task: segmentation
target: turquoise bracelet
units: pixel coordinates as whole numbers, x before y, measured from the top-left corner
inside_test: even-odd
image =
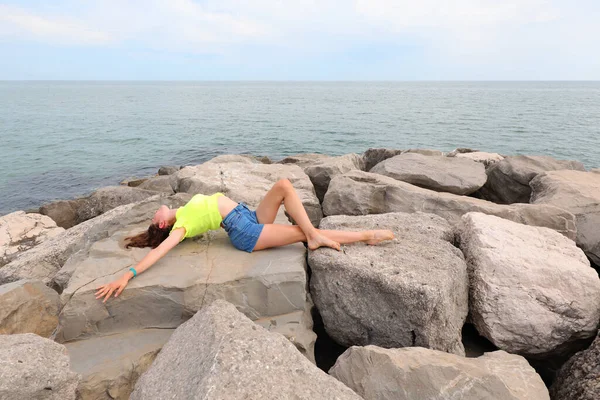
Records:
[[[137,275],[137,270],[136,272],[135,268],[131,267],[133,268],[129,268],[129,269],[133,274],[134,276],[132,277],[136,277]]]

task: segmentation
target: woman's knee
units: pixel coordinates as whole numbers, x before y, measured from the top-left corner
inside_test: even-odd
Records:
[[[293,186],[289,180],[290,179],[284,178],[276,182],[275,186],[284,191],[288,191],[291,189],[293,189]]]

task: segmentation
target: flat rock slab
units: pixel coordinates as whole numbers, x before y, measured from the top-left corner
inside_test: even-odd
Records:
[[[577,232],[576,242],[586,253],[595,264],[600,265],[600,174],[589,172],[562,170],[544,173],[539,175],[530,182],[533,191],[531,199],[532,203],[552,205],[562,208],[574,214],[576,218]]]
[[[477,358],[466,358],[438,351],[418,347],[397,349],[385,349],[375,346],[352,347],[339,357],[330,374],[351,388],[366,400],[466,399],[513,400],[549,400],[548,392],[541,378],[522,356],[508,354],[503,351],[487,353]]]
[[[562,170],[576,170],[585,171],[583,164],[577,161],[559,160],[546,156],[510,156],[495,164],[488,168],[486,172],[488,176],[486,183],[480,192],[481,198],[501,204],[524,203],[529,203],[531,195],[530,181],[539,174],[547,171]]]
[[[581,250],[570,240],[550,229],[523,225],[499,218],[478,213],[470,213],[464,216],[460,234],[460,244],[469,265],[470,287],[470,313],[472,321],[481,335],[487,338],[499,348],[514,353],[540,358],[569,351],[569,347],[575,340],[592,337],[596,333],[600,316],[600,279]]]
[[[201,165],[186,167],[171,175],[171,184],[175,191],[195,194],[199,193],[209,195],[220,191],[235,201],[244,202],[254,207],[258,205],[268,191],[279,179],[289,179],[299,196],[313,224],[317,227],[322,215],[322,211],[312,183],[309,178],[299,166],[290,164],[263,164],[247,157],[227,155],[229,156],[220,156]]]
[[[552,399],[557,400],[567,399],[588,400],[595,400],[600,399],[600,339],[598,336],[589,348],[576,354],[572,357],[563,365],[551,387],[550,392]]]
[[[8,283],[22,279],[35,279],[40,280],[49,285],[56,274],[64,265],[67,259],[79,251],[85,251],[95,241],[106,237],[114,231],[132,224],[143,222],[149,224],[149,217],[162,203],[172,207],[184,205],[192,196],[185,194],[173,195],[175,196],[158,195],[140,202],[121,206],[107,212],[93,219],[82,223],[61,233],[54,237],[21,254],[11,262],[0,269],[0,284]]]
[[[36,335],[30,334],[0,335],[0,400],[21,400],[28,399],[51,400],[74,400],[76,396],[76,389],[81,377],[71,370],[66,348],[62,345]]]
[[[405,153],[385,160],[373,167],[370,172],[383,175],[421,187],[441,192],[447,192],[462,195],[467,195],[475,192],[485,184],[487,178],[484,165],[468,159],[455,157],[435,156],[427,156],[416,153]]]
[[[148,227],[147,223],[115,231],[109,238],[95,242],[85,254],[76,254],[74,264],[68,263],[73,273],[61,296],[64,306],[60,315],[56,339],[60,342],[72,341],[99,334],[107,334],[145,328],[175,328],[188,319],[204,305],[220,297],[231,302],[252,319],[277,316],[305,310],[307,306],[306,275],[306,248],[300,243],[283,247],[250,253],[243,252],[234,248],[223,230],[210,232],[196,239],[186,239],[149,269],[132,280],[120,296],[103,303],[94,296],[97,287],[121,276],[130,267],[136,265],[151,249],[124,249],[123,239]],[[285,218],[280,212],[279,222]]]
[[[81,375],[82,379],[77,387],[78,399],[85,400],[127,400],[130,395],[139,376],[147,370],[164,344],[168,340],[175,329],[145,329],[147,330],[131,331],[125,333],[89,339],[65,344],[70,360],[72,370]]]
[[[46,240],[56,236],[65,230],[57,226],[55,222],[50,218],[41,214],[31,213],[27,214],[23,211],[18,211],[0,217],[0,269],[15,258],[21,253],[30,249]]]
[[[312,273],[310,284],[312,297],[323,319],[326,331],[335,341],[346,346],[374,344],[385,347],[421,346],[464,355],[464,350],[461,340],[461,332],[468,310],[467,298],[468,294],[467,268],[462,253],[452,245],[454,234],[452,227],[443,218],[430,214],[391,213],[356,217],[344,216],[326,217],[321,224],[321,229],[351,230],[391,229],[397,237],[392,241],[373,246],[360,243],[342,246],[342,252],[324,248],[309,252],[309,263]]]
[[[0,334],[8,334],[33,333],[45,337],[49,337],[52,333],[58,324],[58,316],[60,309],[60,301],[58,293],[52,289],[47,287],[41,281],[29,280],[21,280],[6,284],[0,286]]]
[[[251,321],[225,301],[218,300],[201,310],[191,319],[177,329],[146,373],[137,382],[130,400],[171,398],[184,399],[328,399],[361,399],[354,392],[316,367],[304,357],[281,335],[268,332]]]
[[[527,225],[542,226],[553,229],[572,239],[576,237],[575,216],[569,212],[551,205],[541,204],[532,205],[528,204],[500,205],[486,201],[469,197],[437,192],[425,189],[381,175],[358,171],[352,171],[333,178],[323,203],[323,210],[325,215],[355,215],[378,214],[392,212],[404,212],[411,213],[419,211],[436,214],[446,219],[453,224],[458,223],[463,214],[474,211],[494,215]]]

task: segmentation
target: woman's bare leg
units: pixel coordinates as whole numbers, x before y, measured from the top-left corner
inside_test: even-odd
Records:
[[[260,236],[254,249],[255,251],[275,247],[285,246],[294,243],[307,241],[305,234],[299,226],[295,226],[275,224],[265,224]],[[376,244],[385,240],[390,240],[395,237],[391,231],[384,230],[353,232],[349,231],[321,230],[317,229],[317,233],[331,240],[341,244],[345,244],[359,242],[365,242],[369,244]]]
[[[256,209],[257,217],[260,224],[272,224],[283,201],[286,210],[298,225],[303,233],[310,249],[315,249],[322,246],[330,247],[339,250],[341,245],[336,241],[320,234],[318,230],[313,226],[300,199],[291,183],[288,179],[281,179],[269,191]]]

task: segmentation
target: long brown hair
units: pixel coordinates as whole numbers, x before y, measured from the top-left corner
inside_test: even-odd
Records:
[[[128,242],[125,246],[126,248],[135,247],[143,248],[146,247],[150,247],[155,248],[159,245],[168,237],[173,225],[168,226],[163,229],[159,228],[158,224],[153,224],[149,226],[148,230],[136,235],[124,238]]]

